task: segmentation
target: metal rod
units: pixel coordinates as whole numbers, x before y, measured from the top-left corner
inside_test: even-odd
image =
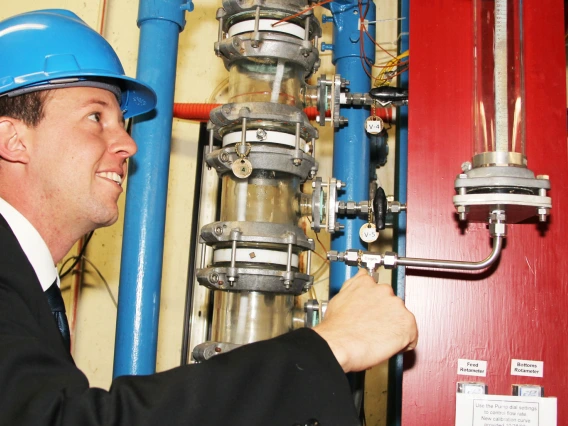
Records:
[[[194,193],[194,198],[192,210],[192,224],[190,234],[190,240],[188,263],[188,268],[186,294],[184,309],[184,314],[182,338],[182,344],[180,360],[180,365],[184,365],[188,364],[189,352],[189,343],[191,332],[191,314],[193,307],[195,267],[197,260],[197,254],[196,247],[200,239],[199,232],[199,212],[202,194],[204,194],[204,190],[203,186],[205,170],[203,166],[205,162],[205,146],[204,141],[206,126],[203,122],[200,126],[200,135],[198,141],[196,158],[198,159],[195,172]],[[205,263],[205,242],[200,243],[201,249],[201,263]],[[205,267],[201,264],[201,268]]]
[[[307,41],[309,40],[309,33],[311,20],[309,16],[308,16],[305,21],[305,29],[304,40]]]
[[[235,268],[236,264],[236,253],[237,245],[237,241],[236,239],[232,241],[232,245],[231,260],[231,268]]]
[[[223,39],[223,17],[219,18],[219,24],[218,37],[218,41],[220,44]]]
[[[503,236],[493,236],[493,249],[489,256],[483,260],[478,262],[456,261],[446,260],[426,259],[412,258],[406,257],[398,258],[396,262],[396,266],[406,266],[416,268],[432,268],[441,269],[464,270],[479,270],[484,269],[492,265],[498,258],[502,249],[503,241]]]
[[[242,123],[241,143],[238,154],[244,154],[245,151],[246,153],[246,146],[247,140],[246,142],[247,122],[247,118],[243,116]]]
[[[205,268],[206,258],[206,252],[207,246],[205,242],[201,242],[200,244],[201,248],[201,252],[200,269],[204,269]]]
[[[260,10],[260,6],[256,6],[254,30],[252,46],[254,47],[258,47],[260,38],[259,37],[259,28]]]
[[[307,257],[307,263],[306,270],[306,274],[309,275],[311,274],[311,265],[312,251],[310,250],[308,250]],[[308,239],[308,242],[312,243],[313,241],[313,239]]]
[[[212,130],[209,130],[208,151],[209,154],[213,152],[214,136],[214,129],[210,129]]]
[[[291,271],[292,251],[292,244],[288,244],[287,257],[287,262],[286,271],[289,272]]]

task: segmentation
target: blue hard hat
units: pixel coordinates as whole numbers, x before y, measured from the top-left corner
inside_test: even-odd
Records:
[[[124,75],[124,70],[118,57],[108,42],[75,14],[67,10],[59,9],[49,9],[25,13],[0,21],[0,96],[15,96],[23,93],[40,90],[74,86],[91,86],[107,88],[116,93],[125,118],[132,117],[152,110],[156,104],[156,96],[151,87],[146,84]]]

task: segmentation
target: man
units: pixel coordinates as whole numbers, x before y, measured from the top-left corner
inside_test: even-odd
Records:
[[[60,10],[30,12],[0,22],[0,223],[0,425],[269,425],[303,425],[315,418],[324,426],[358,424],[344,372],[364,370],[403,350],[414,348],[417,337],[415,319],[387,285],[378,285],[362,272],[344,284],[342,291],[330,302],[325,320],[313,330],[304,329],[264,342],[251,344],[198,365],[182,367],[150,376],[117,378],[108,392],[91,387],[71,358],[54,263],[59,262],[81,236],[94,229],[113,224],[118,218],[117,202],[126,172],[126,160],[136,153],[136,145],[124,129],[124,119],[147,112],[155,106],[155,96],[149,87],[125,76],[119,61],[109,44],[71,12]]]

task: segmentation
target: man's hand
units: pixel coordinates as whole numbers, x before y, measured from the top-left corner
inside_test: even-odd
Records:
[[[390,285],[376,283],[363,269],[357,275],[345,282],[340,292],[330,301],[323,321],[313,329],[326,340],[335,356],[345,372],[365,370],[382,362],[400,352],[414,349],[417,343],[418,333],[416,322],[413,314],[406,309],[402,300],[394,294]]]

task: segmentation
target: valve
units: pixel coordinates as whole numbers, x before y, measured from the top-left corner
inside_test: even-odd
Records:
[[[408,89],[401,88],[389,86],[382,86],[371,89],[369,94],[371,98],[378,102],[383,107],[390,105],[397,106],[404,106],[408,104]]]
[[[384,230],[387,225],[387,214],[390,213],[396,214],[406,210],[406,205],[397,201],[391,196],[387,196],[382,187],[378,187],[373,200],[369,201],[337,201],[338,196],[337,192],[345,186],[345,183],[332,178],[325,182],[322,181],[321,177],[317,177],[312,183],[313,190],[312,195],[312,219],[311,226],[314,232],[319,232],[324,226],[328,232],[332,234],[342,229],[344,226],[335,221],[338,215],[349,216],[364,216],[368,218],[368,223],[364,224],[364,227],[376,230]],[[377,240],[378,234],[371,232],[374,236],[369,237],[369,241],[362,237],[364,241],[371,242]],[[368,234],[370,229],[366,229]]]

